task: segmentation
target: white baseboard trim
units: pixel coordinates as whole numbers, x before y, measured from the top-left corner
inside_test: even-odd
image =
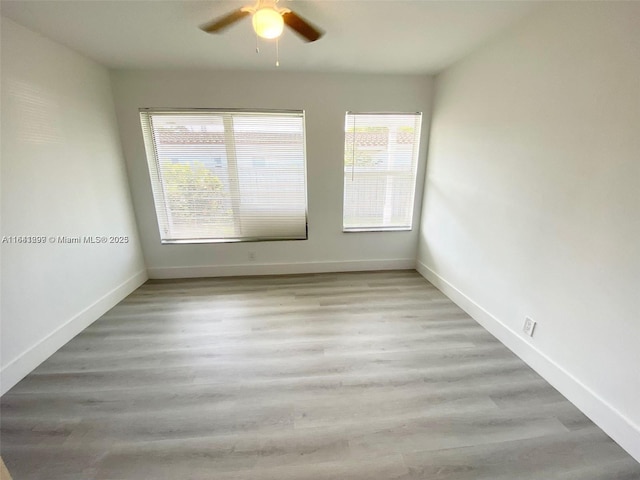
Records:
[[[585,385],[581,381],[534,346],[518,333],[514,331],[452,284],[420,261],[416,261],[416,270],[431,283],[465,311],[496,338],[531,367],[578,408],[633,457],[640,462],[640,428],[600,396]]]
[[[393,259],[388,260],[341,261],[286,263],[260,264],[248,264],[230,265],[152,268],[148,268],[148,274],[151,279],[190,278],[209,277],[244,276],[316,273],[354,271],[389,270],[415,270],[415,259]]]
[[[0,371],[0,396],[5,393],[70,340],[96,320],[146,281],[148,277],[146,270],[141,270],[110,291],[74,316],[34,345],[4,366]]]

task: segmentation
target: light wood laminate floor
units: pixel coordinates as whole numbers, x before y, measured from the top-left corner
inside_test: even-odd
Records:
[[[66,345],[1,398],[1,454],[15,480],[94,479],[334,480],[625,480],[640,479],[640,465],[539,376],[414,271],[397,271],[148,282]]]

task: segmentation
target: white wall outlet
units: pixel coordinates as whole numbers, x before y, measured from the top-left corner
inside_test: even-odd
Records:
[[[531,337],[533,336],[534,331],[536,324],[536,322],[529,318],[525,318],[525,320],[523,328],[524,333]]]
[[[255,252],[248,252],[248,257],[249,261],[255,261],[256,257],[256,256]]]

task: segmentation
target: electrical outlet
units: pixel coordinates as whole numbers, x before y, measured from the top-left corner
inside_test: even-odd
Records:
[[[526,317],[525,320],[523,328],[524,333],[531,337],[533,336],[534,331],[536,324],[536,322],[531,319]]]
[[[255,261],[256,257],[256,256],[255,252],[250,252],[249,251],[248,256],[249,261]]]

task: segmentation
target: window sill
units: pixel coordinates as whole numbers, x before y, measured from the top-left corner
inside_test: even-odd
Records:
[[[363,228],[343,228],[343,233],[352,233],[375,232],[393,232],[412,231],[412,227],[390,227],[386,228],[382,227],[365,227]]]

